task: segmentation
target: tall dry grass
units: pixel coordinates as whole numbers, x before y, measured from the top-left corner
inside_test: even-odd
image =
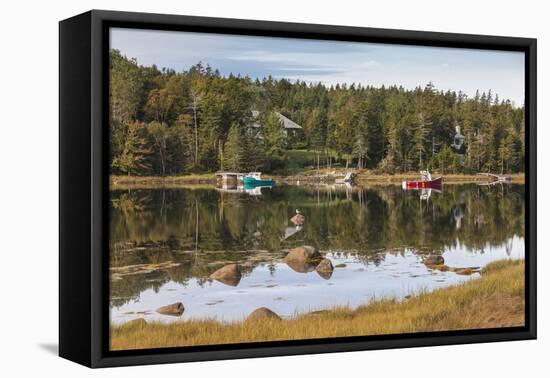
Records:
[[[269,320],[253,322],[239,322],[224,324],[214,321],[183,321],[170,324],[152,323],[136,323],[111,327],[111,350],[118,350],[180,346],[235,343],[350,336],[392,334],[450,330],[489,328],[520,326],[524,324],[524,261],[505,260],[490,264],[483,270],[481,278],[472,280],[462,284],[428,293],[421,293],[404,301],[388,300],[377,301],[355,309],[343,307],[334,308],[313,314],[306,314],[287,320]]]

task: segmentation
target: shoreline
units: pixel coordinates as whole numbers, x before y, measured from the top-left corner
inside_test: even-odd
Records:
[[[324,338],[364,335],[377,335],[471,329],[523,326],[525,305],[524,289],[525,260],[499,260],[488,265],[481,271],[481,277],[456,285],[425,293],[418,293],[403,301],[392,299],[371,302],[355,309],[344,307],[336,307],[300,315],[287,319],[269,316],[225,324],[212,320],[183,320],[168,324],[157,322],[148,323],[142,318],[120,325],[111,325],[110,330],[110,350],[123,350],[179,346],[208,345],[235,343]]]
[[[176,176],[136,176],[110,175],[109,180],[109,190],[171,188],[185,187],[204,188],[208,188],[217,184],[217,180],[214,173],[205,173],[203,174],[195,174]],[[343,176],[343,171],[330,171],[322,170],[317,173],[317,171],[305,171],[301,174],[284,176],[280,175],[272,175],[266,174],[265,177],[274,179],[279,185],[293,185],[334,184],[335,179]],[[392,175],[388,174],[375,174],[369,171],[359,171],[356,180],[357,186],[372,185],[400,185],[403,180],[418,180],[418,173],[414,172],[396,174]],[[458,184],[490,182],[486,176],[466,174],[449,174],[444,176],[444,184]],[[513,174],[506,174],[511,177],[510,183],[525,184],[525,173],[515,173]],[[435,172],[434,177],[439,176]]]

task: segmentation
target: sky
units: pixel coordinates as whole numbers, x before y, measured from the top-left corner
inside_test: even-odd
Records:
[[[270,75],[276,79],[284,78],[328,85],[340,83],[370,85],[377,87],[395,85],[410,89],[432,82],[438,90],[462,91],[472,98],[478,90],[498,94],[501,100],[510,99],[517,107],[524,104],[524,53],[518,52],[413,46],[367,43],[245,36],[167,31],[159,31],[113,28],[110,34],[110,46],[129,58],[136,58],[139,64],[147,66],[155,64],[160,68],[170,68],[180,72],[188,69],[199,61],[219,70],[222,75],[237,74],[261,79]]]

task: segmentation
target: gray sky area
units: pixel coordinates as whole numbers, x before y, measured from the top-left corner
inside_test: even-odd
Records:
[[[111,46],[130,58],[136,58],[139,64],[170,68],[180,72],[201,61],[220,71],[223,75],[236,74],[260,79],[269,75],[275,78],[284,78],[328,85],[339,83],[370,85],[400,85],[409,89],[419,86],[424,86],[431,81],[437,89],[462,91],[472,98],[478,88],[481,92],[491,90],[502,99],[510,99],[517,107],[524,104],[524,53],[517,52],[426,47],[364,43],[242,36],[180,32],[124,29],[111,29]]]

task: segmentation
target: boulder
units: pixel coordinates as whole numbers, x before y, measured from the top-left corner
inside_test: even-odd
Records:
[[[305,221],[305,217],[301,214],[297,214],[291,218],[290,221],[296,225],[302,225]]]
[[[319,276],[326,280],[328,280],[332,277],[333,271],[316,271]]]
[[[311,246],[302,246],[291,249],[284,259],[285,261],[294,260],[302,261],[315,260],[321,260],[322,256],[317,249]]]
[[[281,320],[281,317],[274,312],[269,309],[265,307],[262,307],[255,310],[251,313],[249,315],[246,319],[246,321],[252,321],[275,320]]]
[[[439,265],[444,265],[445,262],[443,257],[439,255],[428,255],[423,258],[423,263],[428,266]]]
[[[163,315],[176,316],[180,316],[182,315],[184,311],[184,307],[182,303],[178,302],[176,303],[164,306],[161,307],[156,310],[156,312]]]
[[[241,277],[241,273],[240,268],[238,264],[229,264],[217,270],[209,276],[211,278],[229,286],[236,286],[239,284]]]
[[[331,278],[334,268],[331,261],[327,258],[323,258],[320,263],[316,266],[316,270],[319,275],[323,278],[327,280]]]
[[[284,261],[290,268],[296,272],[301,273],[306,273],[313,272],[318,264],[317,265],[317,261],[305,260],[290,259],[286,260],[286,258]]]
[[[316,267],[317,272],[318,271],[331,272],[335,269],[334,268],[330,259],[326,258],[323,258]]]

